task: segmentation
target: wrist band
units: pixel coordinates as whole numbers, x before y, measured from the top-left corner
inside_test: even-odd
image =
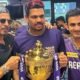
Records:
[[[9,73],[9,71],[6,65],[4,65],[0,68],[2,69],[4,76],[8,71]]]

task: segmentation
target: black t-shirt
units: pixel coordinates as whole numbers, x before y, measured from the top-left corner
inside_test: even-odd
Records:
[[[9,57],[13,55],[12,53],[12,49],[14,38],[10,35],[5,35],[4,39],[5,43],[5,45],[1,44],[0,45],[0,66],[2,66],[9,58]],[[0,80],[11,80],[12,75],[12,71],[9,72],[3,76]]]

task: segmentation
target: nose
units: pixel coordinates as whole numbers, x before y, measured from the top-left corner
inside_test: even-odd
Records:
[[[37,17],[37,22],[41,22],[43,20],[39,17]]]
[[[9,26],[9,24],[7,20],[6,20],[4,24],[5,26]]]

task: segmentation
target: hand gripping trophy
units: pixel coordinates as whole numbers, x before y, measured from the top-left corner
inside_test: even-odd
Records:
[[[35,45],[35,49],[34,47],[31,51],[30,49],[28,52],[27,51],[25,56],[26,70],[27,76],[32,80],[47,80],[50,75],[52,71],[53,56],[53,54],[54,52],[49,49],[46,49],[42,47],[42,44],[38,39]]]

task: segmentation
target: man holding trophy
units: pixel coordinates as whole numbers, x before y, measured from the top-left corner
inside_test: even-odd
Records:
[[[19,67],[19,80],[60,80],[59,78],[60,74],[59,70],[62,69],[61,71],[63,71],[62,67],[66,67],[67,63],[67,59],[66,55],[63,54],[66,52],[63,38],[60,31],[56,29],[50,29],[52,30],[46,29],[46,28],[44,24],[45,23],[44,12],[44,5],[42,1],[40,0],[31,0],[33,1],[29,1],[28,5],[26,7],[26,14],[25,18],[28,24],[26,29],[22,30],[22,32],[18,34],[15,38],[14,51],[14,53],[20,54],[21,59]],[[58,63],[59,61],[59,65]],[[54,78],[55,77],[57,78]]]

